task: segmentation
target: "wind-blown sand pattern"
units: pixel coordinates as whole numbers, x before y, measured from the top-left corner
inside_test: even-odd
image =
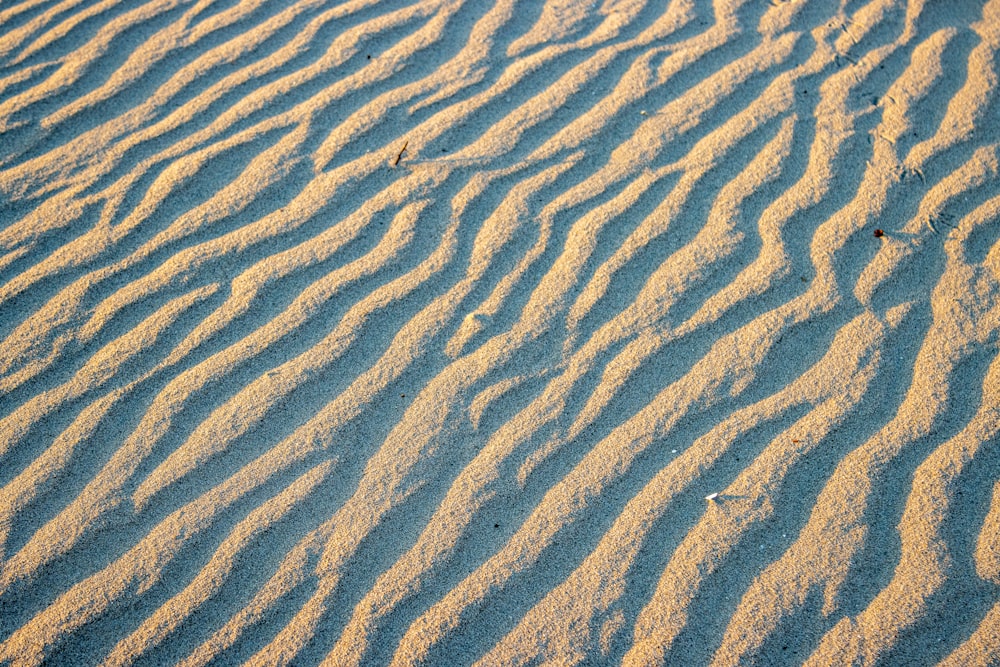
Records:
[[[14,665],[600,665],[1000,665],[1000,0],[663,0],[495,0],[11,0],[0,8],[0,663]]]

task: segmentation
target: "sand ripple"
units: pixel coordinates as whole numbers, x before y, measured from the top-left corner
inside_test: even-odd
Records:
[[[532,2],[452,0],[10,0],[0,14],[0,664],[495,665],[1000,664],[1000,41],[1000,0],[946,3],[896,0],[629,0]]]

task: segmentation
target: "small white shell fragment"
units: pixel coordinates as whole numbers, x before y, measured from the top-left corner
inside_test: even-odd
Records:
[[[719,495],[719,493],[715,492],[710,494],[705,497],[705,500],[710,501],[714,501]]]

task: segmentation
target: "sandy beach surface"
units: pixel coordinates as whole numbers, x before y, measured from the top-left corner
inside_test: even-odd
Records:
[[[1000,0],[3,0],[0,4],[0,665],[324,665],[679,665],[1000,665]]]

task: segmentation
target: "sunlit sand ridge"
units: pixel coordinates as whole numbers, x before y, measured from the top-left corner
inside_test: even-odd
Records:
[[[1000,653],[1000,0],[728,0],[478,1],[466,0],[13,0],[0,4],[0,664],[23,665],[659,665],[992,665]]]

